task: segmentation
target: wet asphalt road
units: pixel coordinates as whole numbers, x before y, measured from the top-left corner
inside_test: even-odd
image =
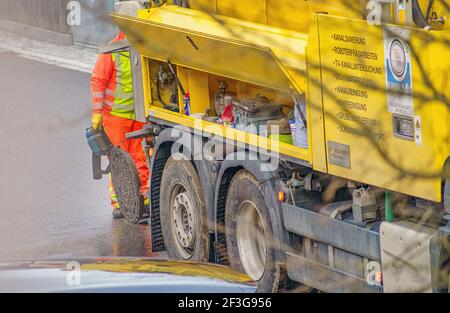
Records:
[[[91,155],[84,136],[85,128],[89,125],[90,113],[89,75],[21,58],[0,50],[0,141],[2,145],[0,156],[0,261],[55,257],[110,256],[150,256],[150,240],[146,225],[132,226],[123,221],[113,221],[108,198],[108,180],[93,181],[91,170]]]

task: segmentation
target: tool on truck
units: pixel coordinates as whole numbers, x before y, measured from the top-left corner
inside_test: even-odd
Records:
[[[150,169],[150,230],[155,251],[167,250],[171,258],[222,263],[244,272],[257,281],[259,291],[274,292],[294,282],[326,292],[378,292],[417,291],[448,292],[450,213],[450,130],[449,87],[450,53],[449,11],[444,1],[400,0],[389,1],[297,0],[258,1],[247,0],[139,1],[138,18],[114,13],[112,17],[130,41],[136,117],[147,124],[143,130],[128,136],[143,138]]]

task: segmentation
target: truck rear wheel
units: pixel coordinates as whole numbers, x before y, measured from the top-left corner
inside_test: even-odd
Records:
[[[209,255],[209,239],[204,195],[197,172],[191,162],[183,160],[178,161],[170,157],[166,164],[162,176],[160,196],[161,218],[162,234],[169,257],[173,259],[207,262]]]
[[[280,284],[281,266],[276,263],[275,256],[274,237],[270,221],[269,211],[265,203],[264,196],[258,187],[258,183],[254,177],[247,171],[241,170],[232,179],[228,192],[226,203],[226,216],[225,220],[227,248],[230,264],[233,269],[248,274],[258,285],[258,292],[277,292]]]

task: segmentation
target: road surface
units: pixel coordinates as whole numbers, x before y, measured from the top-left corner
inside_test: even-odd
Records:
[[[113,221],[108,198],[108,179],[99,182],[92,179],[91,164],[91,155],[84,136],[85,128],[89,125],[90,115],[89,75],[20,58],[10,53],[0,50],[0,138],[2,145],[0,156],[0,261],[58,257],[83,256],[150,256],[150,243],[146,225],[132,226],[123,221]]]

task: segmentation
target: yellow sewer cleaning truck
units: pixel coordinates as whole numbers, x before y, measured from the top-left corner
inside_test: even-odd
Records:
[[[287,288],[303,287],[328,292],[449,292],[450,148],[450,16],[447,1],[410,0],[374,1],[318,0],[206,0],[133,1],[137,14],[111,14],[117,24],[126,35],[129,47],[112,47],[109,51],[129,49],[133,73],[136,118],[147,123],[142,131],[129,134],[128,138],[143,138],[150,169],[150,228],[154,252],[166,250],[172,259],[219,262],[246,273],[257,282],[259,292],[274,292]]]

